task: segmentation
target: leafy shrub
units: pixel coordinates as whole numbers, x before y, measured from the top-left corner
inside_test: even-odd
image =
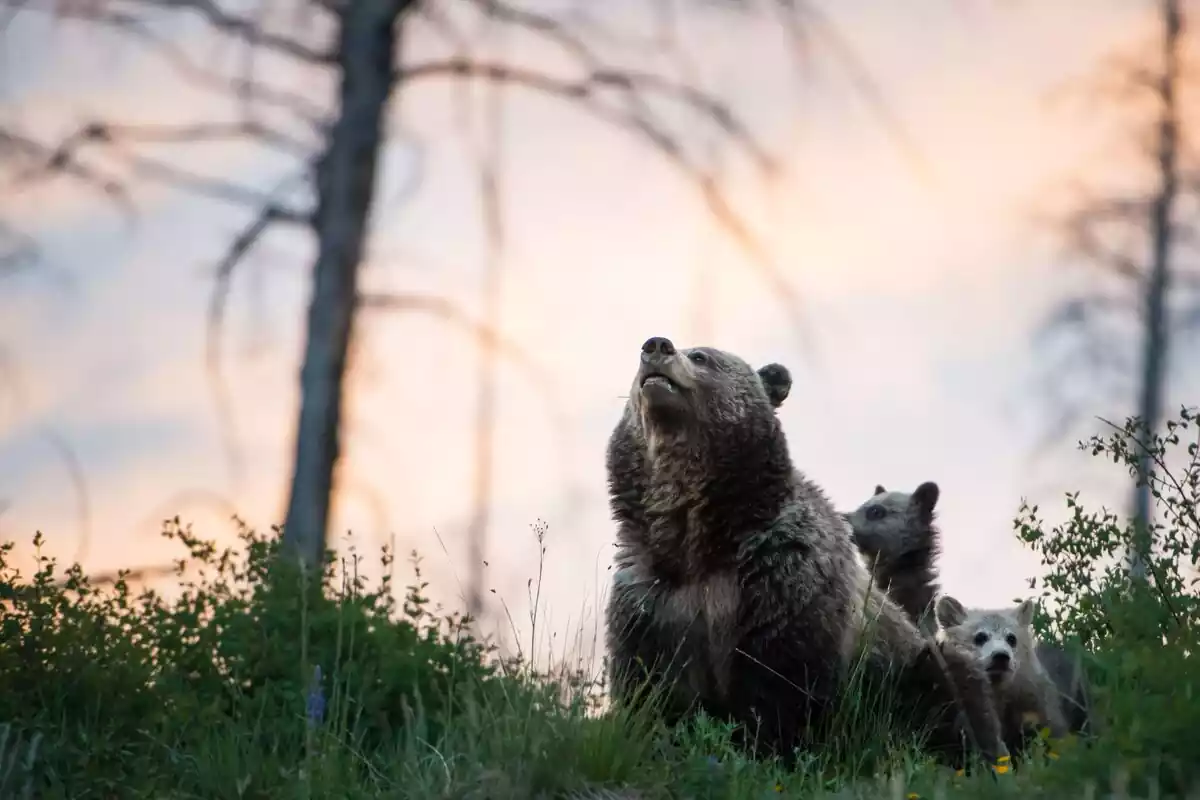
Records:
[[[1144,780],[1170,792],[1191,788],[1200,774],[1200,665],[1200,582],[1195,575],[1200,552],[1200,415],[1184,407],[1177,418],[1167,421],[1165,435],[1147,436],[1143,423],[1136,419],[1080,444],[1080,448],[1125,466],[1136,482],[1144,480],[1150,487],[1157,521],[1143,529],[1109,511],[1086,512],[1075,493],[1066,496],[1071,518],[1047,531],[1034,506],[1023,505],[1015,526],[1019,537],[1041,555],[1043,567],[1042,596],[1052,603],[1042,604],[1034,624],[1043,637],[1059,640],[1081,656],[1092,686],[1101,735],[1092,747],[1080,750],[1077,757],[1099,771],[1118,763],[1128,769],[1131,780]],[[1134,548],[1145,554],[1145,579],[1131,577],[1124,558]],[[1146,477],[1139,476],[1138,459],[1143,447],[1150,457]]]
[[[428,609],[421,582],[410,588],[398,615],[387,576],[371,591],[357,574],[357,557],[339,579],[332,551],[319,578],[310,580],[287,560],[277,558],[279,538],[241,530],[242,554],[197,539],[175,521],[163,532],[188,550],[177,566],[180,578],[193,571],[200,577],[183,580],[183,594],[169,603],[150,590],[134,596],[123,575],[109,590],[93,586],[76,565],[58,577],[55,562],[38,554],[35,573],[26,581],[11,563],[12,543],[0,547],[0,599],[5,605],[0,633],[0,718],[18,738],[41,737],[37,777],[47,791],[70,797],[108,796],[129,784],[202,787],[214,776],[237,774],[243,786],[206,787],[227,797],[244,794],[255,775],[269,769],[298,772],[317,735],[334,737],[352,752],[374,752],[413,733],[435,742],[466,703],[495,684],[495,669],[485,657],[488,650],[465,633],[467,620],[454,614],[439,619]],[[224,763],[226,770],[207,769],[203,761]],[[392,556],[384,551],[385,573]]]

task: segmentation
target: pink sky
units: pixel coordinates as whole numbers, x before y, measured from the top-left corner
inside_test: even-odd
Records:
[[[1052,253],[1026,222],[1030,209],[1055,201],[1062,180],[1094,162],[1104,129],[1093,116],[1049,112],[1046,94],[1144,26],[1138,8],[1119,2],[949,3],[925,1],[832,12],[933,166],[933,182],[922,184],[826,57],[800,98],[767,22],[708,18],[695,24],[710,70],[784,158],[790,176],[770,217],[756,187],[743,179],[730,187],[745,213],[761,221],[774,254],[800,293],[820,348],[820,363],[807,362],[773,294],[711,224],[690,188],[638,143],[554,102],[513,95],[507,111],[507,226],[503,331],[553,375],[562,423],[547,413],[547,400],[511,365],[503,366],[488,584],[523,621],[526,580],[536,575],[535,519],[550,525],[543,603],[560,640],[590,626],[605,586],[612,532],[604,491],[603,452],[641,342],[652,334],[689,342],[695,266],[705,260],[718,274],[714,344],[759,363],[778,359],[793,368],[796,387],[781,412],[796,462],[848,510],[866,498],[876,483],[903,490],[929,478],[941,484],[945,588],[969,604],[1000,604],[1021,592],[1038,561],[1012,538],[1011,521],[1022,495],[1106,485],[1062,442],[1059,457],[1031,465],[1030,333],[1062,282],[1049,276]],[[155,535],[158,518],[178,512],[215,539],[231,536],[223,509],[170,504],[180,492],[217,492],[257,527],[281,520],[295,411],[298,344],[311,242],[290,232],[272,237],[236,280],[225,352],[245,473],[236,481],[227,471],[202,357],[208,272],[247,212],[151,187],[139,191],[142,215],[133,237],[101,201],[70,186],[60,185],[0,205],[0,212],[40,231],[56,282],[25,277],[1,300],[0,339],[18,359],[25,405],[0,404],[0,496],[13,502],[0,521],[0,536],[21,541],[40,528],[56,554],[73,554],[79,515],[66,473],[35,432],[49,424],[74,444],[87,474],[93,537],[85,567],[99,571],[174,557]],[[470,482],[474,352],[467,338],[424,317],[364,318],[356,361],[335,527],[371,547],[394,533],[400,552],[420,549],[435,598],[455,605],[468,571],[462,538]],[[398,143],[384,162],[368,286],[440,294],[476,309],[482,250],[471,168],[453,132],[452,99],[444,83],[406,93],[397,114],[409,135],[426,141],[421,191],[399,198],[412,153]],[[53,135],[93,115],[172,122],[218,111],[126,46],[118,70],[109,49],[60,32],[50,52],[0,87],[14,99],[6,113]],[[226,147],[188,153],[188,167],[265,184],[273,170],[249,152]]]

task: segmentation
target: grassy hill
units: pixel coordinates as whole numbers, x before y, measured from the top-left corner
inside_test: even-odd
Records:
[[[1037,619],[1040,632],[1081,651],[1093,686],[1101,733],[1094,740],[1050,742],[1042,755],[1015,771],[978,770],[966,777],[931,763],[870,714],[856,713],[840,727],[844,741],[802,756],[796,769],[745,759],[731,745],[728,725],[700,718],[682,730],[664,731],[651,714],[596,709],[597,685],[581,675],[544,676],[468,637],[463,618],[431,610],[419,576],[398,604],[386,579],[375,587],[329,564],[319,580],[277,560],[278,536],[244,531],[238,551],[219,551],[176,523],[163,532],[183,547],[184,594],[170,601],[126,584],[93,587],[77,567],[62,570],[45,558],[28,577],[13,564],[11,542],[0,550],[0,798],[520,798],[799,798],[1200,797],[1200,671],[1196,664],[1200,617],[1195,566],[1200,557],[1200,459],[1196,416],[1185,410],[1154,446],[1159,467],[1153,477],[1160,524],[1148,583],[1130,582],[1115,559],[1139,533],[1107,512],[1087,513],[1071,495],[1067,523],[1047,531],[1034,509],[1023,509],[1016,533],[1042,556],[1047,573],[1040,588],[1050,613]],[[1080,445],[1120,464],[1131,464],[1136,426]]]

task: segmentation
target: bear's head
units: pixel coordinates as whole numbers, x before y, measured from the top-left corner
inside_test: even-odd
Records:
[[[764,420],[774,420],[775,411],[787,397],[791,387],[791,375],[781,364],[770,364],[756,370],[736,355],[710,347],[679,349],[666,337],[652,337],[643,344],[629,398],[633,417],[648,437],[687,438],[689,433],[741,430],[759,425]]]
[[[1034,636],[1031,627],[1036,602],[1030,597],[1010,609],[967,609],[954,597],[945,594],[936,603],[936,616],[946,633],[947,638],[966,651],[973,653],[993,684],[1002,686],[1011,681],[1025,665],[1034,663]]]
[[[939,497],[939,486],[934,482],[928,481],[919,485],[911,494],[899,491],[888,491],[881,485],[877,485],[873,496],[853,512],[843,515],[851,525],[856,545],[869,558],[879,557],[897,562],[907,553],[932,550],[937,545],[937,532],[934,526],[936,505]]]

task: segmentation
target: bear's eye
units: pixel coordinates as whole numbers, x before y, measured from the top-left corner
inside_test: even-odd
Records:
[[[976,646],[982,646],[987,643],[989,637],[987,633],[981,631],[976,634],[974,638],[974,642]]]
[[[1015,648],[1018,642],[1017,638],[1013,633],[1009,633],[1006,637],[1006,643],[1011,647]]]
[[[693,363],[700,364],[705,364],[708,362],[708,358],[706,354],[700,351],[696,351],[689,354],[689,358]]]
[[[880,505],[872,505],[867,508],[865,514],[867,520],[872,521],[878,521],[887,516],[887,509]]]

